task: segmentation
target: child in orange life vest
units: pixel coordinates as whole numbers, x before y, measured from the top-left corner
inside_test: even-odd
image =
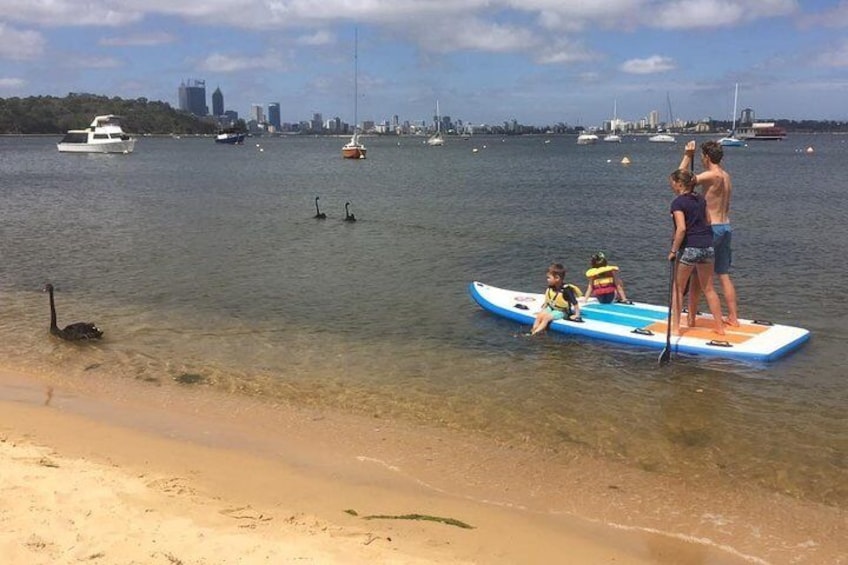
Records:
[[[546,274],[547,286],[545,294],[545,302],[541,309],[536,315],[531,332],[531,336],[545,330],[553,320],[568,319],[577,322],[582,322],[577,295],[581,292],[573,285],[565,284],[564,280],[566,272],[564,266],[558,263],[554,263],[548,269]]]
[[[614,301],[632,304],[632,302],[627,299],[621,279],[618,272],[620,268],[608,264],[604,253],[600,251],[591,256],[591,267],[586,273],[586,277],[590,280],[585,294],[587,299],[593,295],[599,302],[607,304]]]

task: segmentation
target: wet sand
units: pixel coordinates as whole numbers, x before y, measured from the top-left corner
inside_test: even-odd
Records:
[[[316,563],[620,563],[635,564],[838,563],[846,561],[845,512],[773,495],[692,490],[697,481],[682,483],[611,464],[577,458],[569,465],[552,465],[545,454],[496,445],[482,437],[341,413],[311,410],[209,391],[155,386],[138,382],[61,384],[42,375],[0,369],[0,516],[0,551],[6,563],[257,563],[298,561]]]

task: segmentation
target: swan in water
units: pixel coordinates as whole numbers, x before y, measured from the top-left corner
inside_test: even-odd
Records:
[[[69,325],[61,329],[57,327],[57,320],[54,301],[54,286],[49,283],[45,285],[44,290],[49,293],[50,315],[50,333],[65,340],[72,341],[88,340],[101,338],[103,333],[97,326],[92,323],[86,322],[77,322]]]
[[[320,211],[318,204],[319,197],[317,195],[315,198],[316,215],[313,217],[316,219],[325,219],[327,218],[326,214]]]
[[[345,205],[345,214],[344,221],[349,222],[355,222],[356,220],[354,214],[350,213],[349,208],[350,206],[350,202],[346,202]]]

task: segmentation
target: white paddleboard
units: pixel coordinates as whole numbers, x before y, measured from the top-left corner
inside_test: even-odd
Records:
[[[740,325],[735,327],[724,325],[725,336],[713,332],[713,319],[711,315],[698,313],[695,327],[686,327],[684,317],[680,335],[671,335],[671,353],[705,355],[754,361],[771,361],[782,357],[808,340],[810,336],[809,330],[758,320],[739,320]],[[661,350],[666,346],[668,307],[636,302],[630,304],[618,303],[602,304],[593,298],[586,300],[580,298],[582,322],[560,320],[552,322],[550,330],[630,345]],[[532,325],[535,315],[544,303],[544,294],[496,288],[476,281],[469,286],[470,294],[478,304],[488,311],[523,324]]]

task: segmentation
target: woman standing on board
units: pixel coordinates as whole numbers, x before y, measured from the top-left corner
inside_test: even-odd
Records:
[[[719,300],[713,286],[713,272],[714,250],[712,246],[712,235],[706,203],[703,197],[694,193],[696,181],[694,174],[687,170],[677,169],[670,175],[669,182],[672,189],[677,196],[672,202],[670,207],[675,229],[671,249],[668,257],[669,261],[678,261],[673,293],[671,325],[673,334],[680,335],[680,318],[683,296],[683,290],[694,269],[714,320],[714,331],[720,335],[724,335],[723,325]],[[695,327],[696,312],[689,311],[689,327]]]

